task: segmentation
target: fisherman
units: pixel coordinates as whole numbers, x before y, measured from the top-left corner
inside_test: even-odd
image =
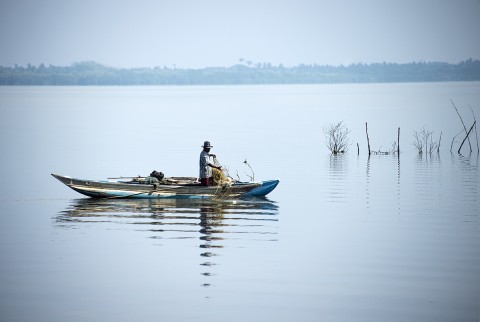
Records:
[[[213,146],[211,146],[209,141],[205,141],[203,146],[203,150],[200,155],[200,160],[199,164],[200,168],[200,176],[199,174],[201,185],[204,186],[209,186],[213,183],[211,181],[212,173],[212,168],[216,169],[221,170],[221,166],[216,166],[210,162],[210,157],[216,158],[217,157],[213,154],[209,154],[210,150]]]

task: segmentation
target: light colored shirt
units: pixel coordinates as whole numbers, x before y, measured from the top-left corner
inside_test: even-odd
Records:
[[[200,166],[200,170],[199,177],[202,178],[207,178],[212,177],[212,168],[209,166],[208,165],[210,162],[209,157],[210,159],[210,156],[208,152],[202,151],[200,155],[199,166]]]

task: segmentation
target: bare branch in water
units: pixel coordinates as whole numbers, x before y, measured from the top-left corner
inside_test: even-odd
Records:
[[[413,144],[414,146],[417,150],[419,154],[422,154],[423,152],[423,142],[421,138],[421,134],[419,132],[415,131],[414,132],[413,137],[414,135],[414,140]]]
[[[420,155],[424,152],[431,154],[436,151],[438,154],[439,152],[440,145],[442,133],[440,135],[439,141],[433,141],[433,131],[428,130],[423,127],[421,131],[414,131],[414,140],[413,145],[417,150]]]
[[[350,130],[344,125],[343,120],[335,124],[331,123],[323,127],[324,134],[327,148],[331,151],[332,154],[345,153],[348,149],[348,137]]]

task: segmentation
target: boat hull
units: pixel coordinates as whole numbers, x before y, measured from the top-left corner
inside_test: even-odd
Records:
[[[124,182],[116,182],[89,180],[75,178],[53,174],[51,175],[72,189],[84,195],[94,198],[126,198],[157,199],[161,198],[168,199],[198,199],[219,198],[217,199],[252,197],[263,197],[275,189],[280,180],[273,180],[251,183],[236,183],[232,185],[228,185],[207,187],[192,183],[186,184],[140,184]]]

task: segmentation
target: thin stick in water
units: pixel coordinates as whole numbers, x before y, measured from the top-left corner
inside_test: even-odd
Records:
[[[464,128],[465,132],[467,135],[468,140],[470,148],[470,152],[472,152],[472,150],[470,140],[468,136],[467,130],[464,122],[459,112],[452,99],[451,100],[451,101],[461,121]],[[463,146],[463,143],[462,144]]]
[[[475,123],[476,140],[477,144],[477,154],[479,154],[480,152],[478,137],[477,127]],[[476,119],[475,114],[471,106],[469,104],[469,107],[471,111],[475,122],[476,122]]]
[[[467,134],[465,138],[462,142],[458,150],[458,154],[460,154],[460,151],[465,141],[469,136],[469,135],[473,128],[476,124],[476,121],[474,121],[474,122]],[[470,148],[470,153],[472,152]]]
[[[439,153],[440,146],[441,144],[442,133],[441,131],[440,136],[437,148],[437,153]]]
[[[450,151],[452,154],[453,145],[457,136],[461,134],[463,131],[463,130],[461,131],[454,136],[452,140]]]

